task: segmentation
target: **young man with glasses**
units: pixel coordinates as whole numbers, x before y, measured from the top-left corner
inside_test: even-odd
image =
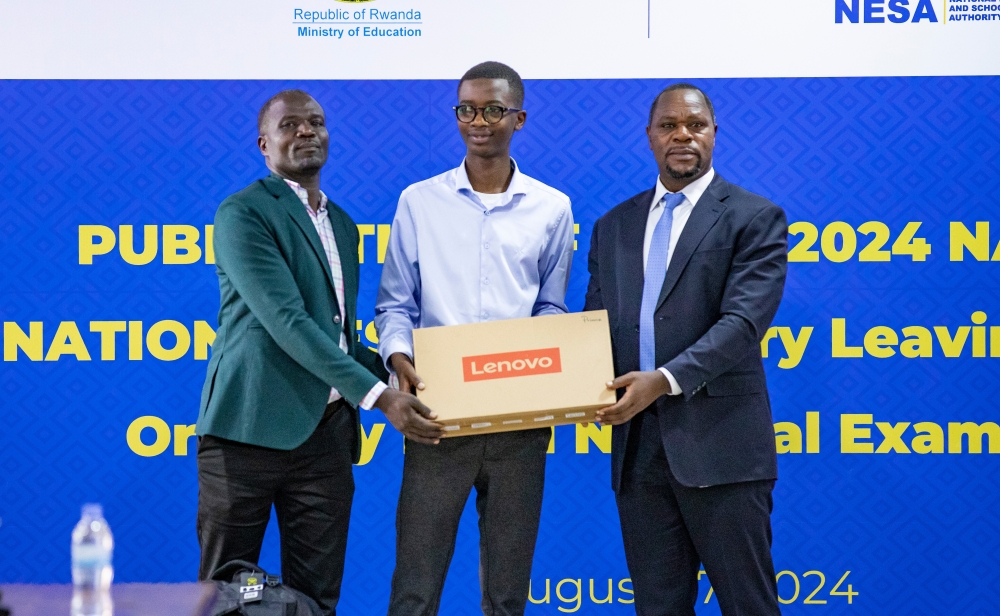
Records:
[[[523,83],[514,69],[496,62],[487,62],[469,69],[458,85],[457,127],[468,151],[461,166],[407,188],[400,197],[384,265],[376,309],[380,353],[406,393],[425,387],[412,364],[412,328],[448,325],[566,313],[565,296],[572,258],[574,227],[569,197],[521,173],[509,153],[513,134],[524,126]],[[463,508],[474,486],[480,533],[480,575],[483,613],[489,616],[521,615],[526,606],[532,561],[541,510],[546,454],[550,432],[549,428],[445,439],[434,445],[407,442],[397,520],[397,553],[389,610],[390,616],[436,615]]]

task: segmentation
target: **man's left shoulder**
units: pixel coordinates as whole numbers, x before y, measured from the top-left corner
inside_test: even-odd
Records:
[[[542,202],[556,209],[561,210],[571,208],[571,200],[566,194],[532,177],[522,174],[522,180],[525,186],[533,196],[537,197]]]
[[[728,195],[725,201],[727,205],[731,205],[737,207],[742,211],[755,216],[760,211],[774,208],[780,210],[780,207],[769,199],[759,194],[750,191],[736,184],[719,178],[724,182]]]

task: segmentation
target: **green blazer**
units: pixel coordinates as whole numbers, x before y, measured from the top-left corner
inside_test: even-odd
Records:
[[[354,330],[359,271],[358,252],[359,234],[353,220],[331,201],[328,210],[342,265],[347,315],[340,314],[331,271],[320,239],[303,204],[280,176],[272,174],[224,200],[215,215],[214,243],[221,298],[217,332],[203,390],[196,433],[287,451],[301,445],[313,433],[325,411],[331,387],[336,387],[353,408],[355,422],[360,427],[357,405],[378,381],[388,376],[376,353],[356,341]],[[337,343],[344,327],[349,350],[345,355]],[[360,435],[352,445],[356,462],[360,454]]]

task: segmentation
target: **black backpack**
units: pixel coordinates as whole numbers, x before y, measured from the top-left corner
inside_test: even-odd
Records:
[[[218,593],[210,615],[215,616],[240,615],[245,616],[322,616],[322,612],[315,601],[300,592],[281,584],[278,577],[269,574],[255,564],[240,560],[233,560],[221,566],[213,572],[211,579],[217,583]]]

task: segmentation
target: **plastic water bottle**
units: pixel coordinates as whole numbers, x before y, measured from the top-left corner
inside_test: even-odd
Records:
[[[110,589],[113,577],[112,561],[114,542],[108,523],[104,518],[101,504],[87,504],[83,506],[81,519],[73,530],[71,554],[74,591],[71,610],[72,616],[112,616],[112,603],[110,595]]]

